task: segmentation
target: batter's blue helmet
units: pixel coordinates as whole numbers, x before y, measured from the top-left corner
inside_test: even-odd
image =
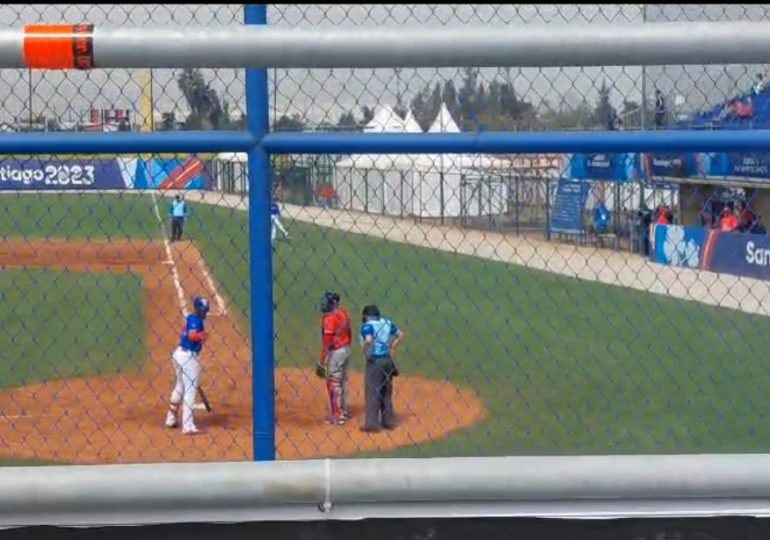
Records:
[[[195,297],[193,300],[193,306],[195,311],[200,314],[207,313],[210,309],[208,300],[202,297]]]

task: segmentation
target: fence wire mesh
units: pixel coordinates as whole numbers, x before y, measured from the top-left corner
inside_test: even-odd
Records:
[[[760,355],[767,344],[770,244],[766,234],[770,153],[691,153],[684,154],[422,155],[300,155],[272,157],[277,449],[279,458],[390,455],[398,456],[765,451],[768,374]],[[9,463],[246,460],[252,456],[246,156],[225,152],[217,155],[11,156],[0,163],[3,234],[0,289],[6,308],[2,345],[7,360],[0,369],[0,453]],[[269,70],[272,130],[393,132],[588,129],[765,129],[768,117],[763,65],[533,69]],[[242,70],[102,70],[60,73],[4,69],[0,75],[4,131],[129,131],[244,128],[244,75]],[[533,23],[638,23],[671,20],[766,20],[767,7],[759,5],[276,5],[268,8],[269,24],[296,27],[469,25],[476,28]],[[86,21],[99,25],[242,25],[241,5],[7,5],[0,8],[3,24]],[[195,377],[196,363],[174,353],[195,294],[211,302],[199,381],[214,411],[195,398],[194,423],[207,432],[191,438],[182,436],[182,412],[166,418],[176,377]],[[362,309],[372,303],[406,335],[394,358],[400,374],[393,381],[394,418],[375,415],[377,392],[367,399],[394,368],[385,360],[365,359],[359,339],[389,333],[387,324],[362,320]],[[350,321],[350,353],[338,319],[325,320],[334,351],[324,349],[319,298],[326,291],[338,294]],[[175,237],[171,207],[178,192],[188,205],[180,240]]]

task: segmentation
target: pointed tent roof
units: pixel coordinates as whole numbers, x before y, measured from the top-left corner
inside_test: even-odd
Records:
[[[339,168],[353,168],[389,170],[409,170],[412,165],[408,158],[399,154],[356,154],[343,157],[334,165]],[[381,105],[376,108],[374,116],[362,131],[369,133],[380,133],[384,132],[395,133],[403,133],[405,129],[404,122],[389,105]]]
[[[377,108],[374,116],[368,124],[363,129],[364,132],[402,132],[404,128],[403,122],[389,105],[382,105]]]
[[[404,132],[409,133],[423,133],[422,129],[410,110],[407,113],[407,115],[403,122],[404,126]]]
[[[460,129],[452,117],[445,103],[442,102],[441,107],[437,116],[433,123],[427,132],[434,133],[459,133]]]

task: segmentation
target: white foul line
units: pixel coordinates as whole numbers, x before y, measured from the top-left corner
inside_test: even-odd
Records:
[[[171,268],[173,280],[177,291],[179,303],[183,316],[186,317],[189,315],[185,298],[186,298],[181,282],[178,271],[166,233],[162,218],[161,217],[154,191],[151,191],[154,212],[159,222],[167,256],[167,260],[164,264],[169,264]]]
[[[199,265],[203,273],[205,279],[214,297],[219,309],[218,315],[226,315],[227,311],[225,302],[221,295],[218,292],[218,290],[212,278],[205,265],[202,257],[199,257],[198,260]]]

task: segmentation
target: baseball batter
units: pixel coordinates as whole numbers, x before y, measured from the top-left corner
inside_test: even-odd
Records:
[[[340,296],[335,293],[327,292],[322,295],[320,302],[320,309],[323,314],[321,322],[322,346],[320,354],[320,359],[317,365],[317,374],[325,378],[329,404],[326,422],[335,425],[343,425],[350,417],[348,405],[348,365],[351,354],[350,346],[352,341],[350,319],[348,314],[340,305]]]
[[[210,308],[208,300],[201,297],[194,297],[193,302],[194,313],[187,316],[185,326],[180,336],[179,344],[172,355],[172,363],[175,373],[175,383],[171,395],[169,408],[166,417],[165,425],[170,428],[177,427],[179,407],[182,403],[182,433],[189,435],[194,435],[202,432],[195,426],[193,411],[201,370],[201,366],[198,357],[207,338],[204,326],[204,321]]]

